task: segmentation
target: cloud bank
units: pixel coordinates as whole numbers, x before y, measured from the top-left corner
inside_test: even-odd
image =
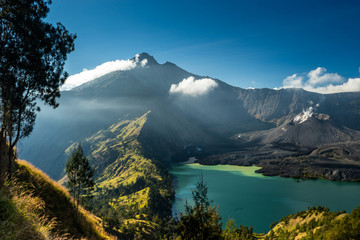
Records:
[[[210,91],[217,87],[218,85],[213,79],[207,78],[200,79],[196,80],[195,77],[191,76],[191,77],[184,79],[180,83],[176,84],[172,84],[169,90],[170,94],[181,94],[191,96],[200,96],[206,94]]]
[[[71,90],[73,88],[79,86],[84,83],[88,82],[105,75],[111,72],[118,71],[124,71],[131,70],[137,67],[146,67],[147,63],[147,59],[143,59],[143,60],[139,62],[139,54],[135,55],[135,60],[118,60],[106,62],[90,70],[85,69],[80,73],[72,75],[68,77],[65,83],[60,90],[63,91]]]
[[[326,94],[344,92],[351,92],[360,91],[360,78],[350,78],[346,79],[338,74],[336,73],[326,73],[326,68],[319,67],[306,74],[294,74],[285,78],[283,81],[283,88],[302,88],[308,91]]]

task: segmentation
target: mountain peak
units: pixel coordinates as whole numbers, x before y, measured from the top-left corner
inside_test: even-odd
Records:
[[[136,62],[145,63],[144,66],[145,64],[148,65],[154,65],[158,64],[158,63],[153,56],[152,56],[147,53],[144,52],[140,54],[136,54],[134,58],[130,59],[133,60]]]

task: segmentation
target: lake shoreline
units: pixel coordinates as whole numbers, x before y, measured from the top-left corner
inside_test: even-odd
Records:
[[[184,211],[185,199],[192,205],[192,196],[191,192],[194,188],[200,174],[202,174],[208,187],[208,198],[212,200],[214,205],[219,206],[219,211],[225,224],[229,216],[234,218],[238,224],[249,226],[253,226],[256,232],[267,232],[271,223],[279,220],[283,217],[316,205],[327,206],[332,210],[340,211],[345,209],[349,212],[358,205],[357,199],[360,198],[360,185],[355,183],[338,182],[310,179],[299,183],[296,179],[277,177],[267,177],[255,172],[258,167],[254,166],[218,165],[201,165],[196,163],[191,163],[173,166],[170,172],[173,177],[176,181],[174,188],[176,193],[173,208],[173,214],[178,214]],[[242,170],[252,171],[253,176],[249,176]]]
[[[327,180],[333,182],[360,182],[360,175],[358,175],[358,169],[335,169],[326,166],[320,167],[315,164],[311,165],[307,165],[301,166],[301,163],[299,166],[290,164],[287,159],[273,159],[266,161],[248,161],[245,163],[241,162],[231,163],[232,162],[222,163],[221,161],[213,162],[208,162],[201,159],[197,159],[196,157],[189,157],[187,161],[181,162],[173,165],[195,164],[194,163],[206,166],[213,166],[222,165],[237,166],[248,167],[255,166],[260,168],[255,172],[268,177],[278,176],[284,178],[288,178],[300,180],[313,180],[320,179]]]

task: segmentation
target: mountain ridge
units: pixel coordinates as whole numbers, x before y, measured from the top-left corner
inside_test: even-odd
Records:
[[[358,134],[360,118],[360,92],[325,95],[309,92],[299,89],[243,89],[232,86],[220,80],[189,73],[172,63],[159,64],[155,59],[150,59],[149,55],[142,54],[133,58],[137,65],[132,69],[124,71],[114,71],[63,93],[57,110],[45,108],[40,112],[32,135],[21,142],[18,155],[28,160],[57,180],[64,176],[64,165],[73,146],[80,142],[95,171],[95,186],[94,198],[88,205],[97,215],[102,217],[106,230],[121,238],[131,237],[137,235],[143,238],[162,233],[171,219],[171,204],[174,198],[173,181],[168,169],[171,165],[186,161],[190,157],[195,157],[198,163],[209,164],[256,165],[262,167],[258,172],[271,176],[275,175],[298,178],[322,178],[339,181],[360,181],[359,143]],[[326,134],[335,135],[334,141],[327,141]],[[293,120],[298,117],[301,121],[309,116],[300,124],[295,124]],[[313,114],[304,114],[311,106]],[[320,140],[310,137],[316,135]],[[300,138],[301,134],[305,134],[304,139]]]
[[[186,157],[183,145],[201,145],[206,150],[213,146],[215,150],[223,148],[237,151],[243,148],[231,139],[235,135],[255,131],[269,130],[278,127],[294,118],[298,114],[311,107],[316,107],[317,111],[331,116],[331,120],[349,129],[360,130],[360,92],[331,94],[327,95],[314,93],[299,89],[243,89],[231,86],[217,79],[213,79],[192,74],[171,63],[159,64],[153,57],[146,53],[134,56],[133,61],[150,61],[131,70],[112,72],[61,94],[60,107],[55,111],[46,109],[40,113],[33,134],[23,141],[20,155],[44,170],[57,179],[61,178],[66,157],[64,153],[66,149],[71,143],[79,141],[88,137],[102,129],[106,129],[120,119],[129,120],[140,117],[146,112],[151,111],[150,117],[144,126],[147,133],[140,136],[149,152],[160,161],[174,155]],[[203,79],[209,79],[216,82],[216,86],[212,90],[196,96],[188,95],[182,92],[174,94],[169,91],[174,84],[180,89],[187,85],[179,85],[185,82],[193,89],[201,83],[195,81]],[[298,155],[298,153],[280,150],[283,154]],[[47,157],[43,149],[49,149],[53,154]],[[48,136],[57,136],[56,142]],[[206,155],[213,154],[211,149]]]

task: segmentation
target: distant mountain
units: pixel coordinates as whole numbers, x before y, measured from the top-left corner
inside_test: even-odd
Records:
[[[65,150],[75,142],[85,142],[87,138],[122,121],[132,121],[148,113],[141,131],[136,138],[149,157],[168,164],[174,161],[184,160],[191,153],[189,146],[200,146],[203,160],[216,153],[223,154],[227,152],[242,151],[244,148],[234,136],[245,134],[256,136],[265,135],[256,139],[264,144],[273,143],[292,144],[292,149],[278,148],[280,156],[290,156],[310,151],[309,146],[313,147],[326,143],[333,143],[340,141],[356,140],[354,130],[360,130],[360,93],[343,93],[326,95],[308,92],[301,89],[283,89],[279,90],[263,89],[243,89],[231,86],[219,80],[190,73],[171,63],[159,64],[153,57],[145,52],[131,59],[138,65],[130,70],[112,72],[61,94],[59,109],[53,110],[45,107],[39,114],[34,131],[29,138],[23,140],[19,147],[20,157],[30,161],[56,179],[61,179],[67,155]],[[321,120],[314,117],[299,125],[291,122],[297,115],[312,106],[317,112],[330,116],[330,120]],[[241,164],[229,160],[228,163]],[[271,153],[269,149],[265,155]]]
[[[297,146],[310,147],[315,148],[321,145],[326,144],[343,142],[356,141],[360,141],[360,132],[343,126],[333,120],[328,114],[314,113],[311,106],[309,109],[300,113],[289,121],[284,123],[278,127],[269,130],[257,132],[251,136],[251,141],[255,141],[259,144],[265,145],[270,144],[274,145],[278,144],[280,145],[291,144]]]
[[[360,92],[324,95],[305,91],[301,89],[243,89],[231,86],[219,80],[190,73],[171,63],[160,64],[149,54],[143,53],[131,59],[134,67],[128,70],[111,72],[63,93],[59,101],[60,107],[55,110],[44,107],[38,115],[33,133],[19,144],[18,151],[20,157],[29,161],[57,180],[64,177],[64,167],[73,146],[80,141],[95,171],[96,183],[94,197],[89,204],[89,208],[102,218],[105,228],[113,234],[121,238],[136,236],[146,239],[154,234],[164,234],[162,230],[171,216],[171,203],[174,197],[172,180],[167,168],[172,164],[194,157],[202,164],[214,164],[257,165],[263,167],[258,171],[268,175],[278,175],[286,177],[307,178],[321,177],[332,180],[353,181],[360,179],[360,143],[359,139],[360,121]]]
[[[309,92],[302,89],[282,89],[278,90],[266,89],[238,89],[239,93],[239,97],[243,102],[245,107],[251,115],[259,119],[275,123],[279,126],[286,121],[292,119],[294,116],[311,107],[315,108],[317,112],[329,115],[332,119],[340,124],[353,129],[360,130],[360,93],[356,92],[329,94],[321,94]]]
[[[90,136],[101,129],[105,129],[120,120],[133,119],[151,111],[150,117],[145,125],[141,138],[148,143],[154,155],[161,159],[183,150],[183,146],[187,144],[207,144],[219,141],[225,140],[234,133],[251,129],[265,129],[273,125],[253,118],[243,107],[242,101],[238,101],[236,89],[218,80],[214,80],[218,85],[213,91],[201,96],[191,96],[180,94],[171,94],[169,90],[173,84],[178,84],[184,80],[193,77],[197,79],[206,78],[189,73],[172,63],[158,64],[155,59],[144,52],[137,57],[141,60],[147,59],[147,66],[139,66],[134,69],[126,71],[115,71],[68,91],[63,92],[59,101],[60,107],[55,110],[44,107],[39,114],[34,131],[29,138],[23,140],[19,152],[21,157],[27,159],[48,173],[54,178],[59,179],[63,173],[66,156],[64,153],[68,146],[75,142]]]
[[[254,131],[236,134],[233,138],[235,143],[232,148],[223,150],[221,148],[207,154],[198,154],[199,162],[203,164],[222,164],[251,165],[255,164],[262,167],[258,172],[268,176],[279,175],[284,177],[303,178],[317,178],[319,177],[331,180],[344,181],[358,181],[360,178],[360,150],[360,131],[355,130],[344,126],[332,119],[332,117],[326,114],[314,112],[313,108],[309,107],[291,119],[286,121],[279,126],[268,130]]]
[[[27,139],[23,141],[20,151],[21,157],[28,159],[55,178],[60,178],[63,173],[64,165],[66,159],[65,150],[74,142],[80,141],[102,129],[106,129],[113,124],[121,120],[133,119],[141,116],[153,108],[158,108],[159,103],[163,99],[168,97],[168,90],[172,83],[176,83],[189,76],[190,74],[174,65],[168,64],[157,64],[155,60],[150,60],[147,68],[138,67],[129,71],[119,71],[113,72],[73,89],[69,91],[62,92],[62,96],[59,101],[61,106],[55,110],[44,107],[43,111],[39,114],[33,134]],[[158,81],[165,81],[165,84],[158,84]],[[141,58],[149,55],[141,54]]]

